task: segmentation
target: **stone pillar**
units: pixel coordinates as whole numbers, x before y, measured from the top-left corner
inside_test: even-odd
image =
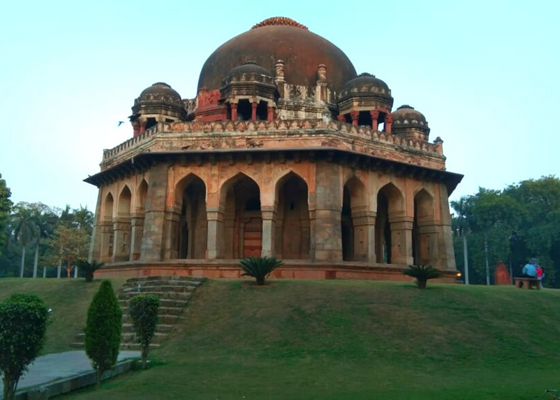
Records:
[[[141,244],[144,226],[144,213],[139,213],[137,214],[133,214],[131,218],[131,254],[130,261],[140,260],[141,250]]]
[[[275,217],[276,213],[274,210],[274,206],[267,207],[263,206],[261,210],[262,220],[262,240],[261,257],[274,257],[276,253],[275,250]]]
[[[100,231],[101,235],[100,248],[100,253],[97,259],[101,262],[107,263],[112,261],[113,249],[113,226],[112,221],[103,221],[98,227]]]
[[[222,243],[224,231],[223,226],[223,213],[220,207],[207,207],[207,218],[208,222],[207,237],[207,250],[206,259],[213,260],[222,257]]]
[[[339,165],[325,162],[316,163],[316,207],[314,211],[310,210],[312,241],[312,250],[311,248],[312,259],[316,261],[342,261],[341,215],[342,203],[342,186],[339,168]]]
[[[140,133],[143,133],[146,129],[146,121],[142,121],[144,122],[140,122]]]
[[[254,121],[257,119],[257,108],[258,104],[257,102],[253,102],[251,103],[252,109],[251,120]]]
[[[237,110],[238,104],[236,103],[232,103],[230,104],[231,108],[231,120],[233,121],[237,121]]]
[[[101,261],[101,256],[102,230],[101,226],[103,222],[101,221],[102,215],[101,207],[102,201],[102,188],[99,188],[98,195],[95,212],[95,221],[92,232],[90,245],[88,257],[88,261],[91,262],[94,260]]]
[[[267,119],[268,121],[272,121],[274,118],[274,107],[270,106],[268,106],[268,110]]]
[[[161,261],[163,249],[163,230],[165,211],[166,198],[168,174],[168,165],[164,163],[153,165],[150,171],[149,184],[146,198],[144,232],[143,233],[141,249],[141,261]]]
[[[130,232],[131,226],[130,221],[130,217],[125,217],[121,216],[113,219],[113,228],[114,234],[113,251],[112,262],[118,262],[129,261],[130,255]]]
[[[370,113],[372,120],[372,129],[375,131],[379,130],[378,129],[378,123],[379,111],[377,110],[371,110]]]
[[[359,111],[353,111],[350,113],[352,121],[352,125],[356,126],[358,125],[359,115]]]
[[[346,120],[345,115],[338,115],[337,118],[337,120],[343,123],[346,123]]]
[[[451,226],[451,217],[449,207],[448,194],[446,185],[441,183],[436,186],[436,201],[439,202],[439,208],[436,204],[436,210],[440,209],[440,220],[438,241],[437,252],[435,256],[439,260],[442,270],[447,270],[456,271],[456,267]],[[437,194],[439,191],[439,197]]]
[[[391,114],[387,114],[385,118],[385,132],[390,134],[392,131],[392,127],[393,117]]]
[[[376,262],[375,241],[375,227],[376,213],[372,211],[359,211],[355,212],[353,209],[352,215],[354,230],[354,247],[353,252],[354,256],[354,260],[360,261],[364,261],[372,263]]]
[[[179,258],[179,223],[181,210],[180,207],[173,206],[175,207],[166,207],[164,219],[163,242],[163,259],[166,260]]]
[[[441,232],[441,227],[434,221],[427,221],[423,222],[418,222],[419,240],[418,247],[418,262],[422,265],[430,265],[440,269],[445,269],[446,267],[441,261],[439,256],[439,236]]]
[[[139,121],[134,121],[133,123],[132,121],[133,131],[133,136],[135,137],[139,135],[140,131],[140,126],[138,122]]]
[[[412,252],[412,238],[413,218],[402,216],[395,217],[391,215],[389,218],[391,230],[391,264],[399,264],[412,265],[413,261]]]

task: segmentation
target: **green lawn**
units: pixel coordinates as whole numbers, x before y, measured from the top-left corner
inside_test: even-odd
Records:
[[[75,337],[85,326],[88,306],[99,286],[101,281],[97,279],[87,285],[83,279],[55,279],[8,278],[0,280],[0,302],[14,292],[27,293],[34,293],[44,300],[47,306],[52,309],[51,316],[52,322],[47,329],[47,340],[42,354],[46,354],[74,350],[70,345],[75,341]],[[126,279],[112,279],[115,288],[120,287]]]
[[[560,290],[524,291],[509,287],[485,287],[454,285],[429,285],[427,290],[419,291],[412,284],[354,281],[273,281],[269,287],[254,287],[245,281],[210,280],[198,290],[188,312],[188,319],[173,332],[171,340],[151,355],[159,365],[146,371],[134,372],[104,384],[100,392],[88,390],[68,396],[77,399],[334,399],[477,399],[545,399],[545,388],[560,388]]]

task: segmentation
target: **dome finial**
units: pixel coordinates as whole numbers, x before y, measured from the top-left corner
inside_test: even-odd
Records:
[[[266,26],[273,26],[277,25],[286,26],[291,26],[303,29],[308,31],[308,28],[301,24],[290,18],[284,17],[272,17],[267,19],[266,19],[259,23],[254,25],[251,29],[255,29]]]

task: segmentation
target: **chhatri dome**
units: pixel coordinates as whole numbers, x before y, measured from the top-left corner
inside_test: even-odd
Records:
[[[100,276],[197,275],[240,278],[239,259],[252,256],[272,256],[284,261],[283,267],[274,271],[274,278],[406,280],[401,271],[409,265],[432,265],[444,271],[443,281],[455,281],[455,265],[448,198],[463,176],[447,171],[442,139],[430,143],[430,131],[425,116],[408,105],[393,110],[394,97],[389,84],[369,73],[356,74],[353,64],[340,48],[292,19],[277,16],[263,21],[226,42],[209,55],[200,72],[196,97],[183,99],[168,83],[157,82],[141,92],[131,108],[132,138],[104,152],[100,171],[85,180],[99,188],[90,258],[106,263],[96,274]]]

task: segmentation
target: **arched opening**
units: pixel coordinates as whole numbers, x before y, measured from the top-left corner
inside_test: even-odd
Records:
[[[366,126],[371,128],[372,124],[372,118],[370,112],[371,111],[360,111],[359,114],[358,125],[362,126]]]
[[[113,228],[113,214],[114,200],[112,194],[108,193],[105,199],[103,210],[102,233],[102,238],[101,261],[106,262],[110,261],[113,254],[113,241],[114,237]]]
[[[432,265],[432,255],[435,249],[433,249],[436,233],[429,228],[434,225],[434,215],[433,198],[425,189],[421,189],[416,195],[414,199],[414,216],[412,234],[413,261],[415,265]]]
[[[367,217],[367,202],[365,186],[357,177],[352,177],[345,185],[343,189],[343,197],[341,217],[341,227],[342,249],[343,261],[366,261],[368,252],[368,246]]]
[[[388,264],[391,263],[391,232],[389,220],[389,213],[388,198],[384,192],[380,191],[377,197],[376,232],[375,236],[376,238],[376,251],[377,263],[384,263]]]
[[[131,219],[132,228],[131,226],[132,236],[131,240],[132,254],[132,260],[136,260],[140,259],[141,253],[141,246],[144,230],[145,213],[146,201],[148,189],[148,185],[145,179],[143,179],[139,187],[137,192],[136,211],[135,215]]]
[[[117,225],[115,231],[115,240],[114,261],[130,261],[131,250],[130,246],[131,242],[131,203],[132,197],[131,192],[128,186],[124,186],[119,197],[117,211]]]
[[[222,194],[225,192],[223,246],[223,254],[224,258],[235,259],[253,256],[260,257],[262,248],[262,220],[260,196],[260,191],[259,187],[254,180],[243,174],[239,174],[227,181],[224,185]]]
[[[277,205],[275,227],[275,242],[276,256],[283,259],[298,260],[309,259],[310,245],[310,224],[308,202],[308,187],[305,181],[301,177],[291,171],[279,181],[277,185]]]
[[[176,253],[180,259],[204,259],[207,248],[208,226],[206,204],[206,187],[201,178],[191,175],[184,179],[179,186],[179,192],[176,196],[180,196],[180,207],[179,228],[177,233],[178,237],[175,242],[177,247]]]
[[[264,101],[260,101],[258,104],[256,112],[257,114],[257,120],[262,121],[263,121],[267,120],[268,110],[268,104]]]
[[[247,121],[251,120],[252,112],[252,106],[248,99],[241,99],[238,101],[237,114],[237,120],[240,121]]]

